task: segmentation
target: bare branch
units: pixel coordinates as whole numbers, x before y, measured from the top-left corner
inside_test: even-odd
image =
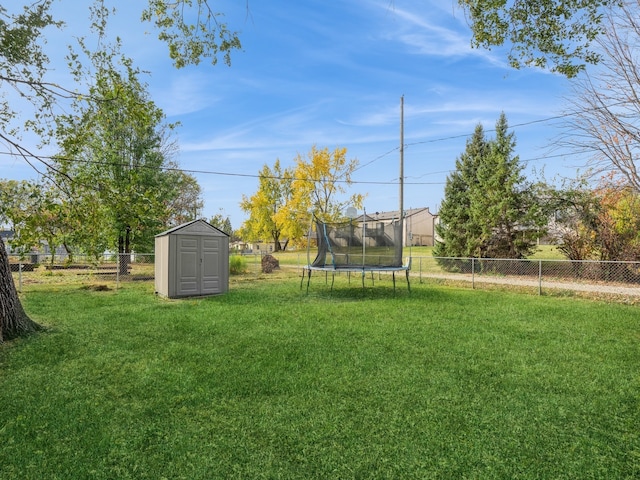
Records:
[[[597,40],[603,61],[592,75],[585,74],[574,84],[573,95],[569,102],[572,115],[564,125],[564,132],[559,143],[577,150],[588,149],[594,153],[586,163],[595,177],[611,173],[623,179],[636,190],[640,192],[640,175],[637,168],[640,157],[640,20],[639,13],[640,2],[627,2],[616,10],[610,10],[605,18],[605,33]]]

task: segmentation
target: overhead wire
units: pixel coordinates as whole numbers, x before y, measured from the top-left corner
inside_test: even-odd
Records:
[[[160,167],[148,167],[140,164],[137,168],[159,168],[164,171],[178,171],[189,174],[209,175],[251,178],[268,178],[281,180],[285,178],[304,181],[317,182],[321,179],[297,178],[278,176],[267,176],[260,174],[251,174],[232,172],[192,169],[168,166]],[[0,155],[18,156],[31,165],[28,158],[32,158],[41,161],[44,165],[50,166],[45,160],[63,160],[96,165],[118,165],[113,162],[107,162],[96,160],[66,158],[59,156],[53,156],[39,155],[31,153],[27,154],[23,152],[19,154],[11,151],[0,151]],[[573,112],[520,123],[508,126],[510,129],[553,121],[594,110],[615,107],[625,102],[619,102],[608,106],[591,108],[582,110],[582,112]],[[405,148],[413,146],[447,141],[470,137],[473,133],[467,133],[414,142],[404,143]],[[521,160],[522,164],[545,159],[562,157],[596,151],[595,149],[587,149],[577,152],[570,152]],[[398,178],[388,181],[334,180],[335,183],[356,184],[387,185],[397,184]],[[395,147],[390,150],[355,168],[354,172],[369,166],[393,153],[398,151],[400,147]],[[419,179],[427,176],[448,173],[452,170],[428,172],[419,176],[405,177]],[[427,185],[444,184],[444,182],[404,182],[409,185]],[[496,129],[485,129],[484,132],[494,132]],[[120,166],[130,166],[124,163]]]

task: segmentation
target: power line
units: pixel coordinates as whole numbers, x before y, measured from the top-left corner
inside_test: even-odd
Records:
[[[513,129],[519,127],[524,127],[540,123],[544,123],[594,111],[603,110],[619,106],[629,102],[621,101],[607,106],[598,106],[587,108],[580,110],[558,115],[516,124],[509,125],[509,129]],[[470,134],[461,134],[435,139],[409,143],[404,146],[410,146],[422,144],[433,143],[467,137],[473,135],[472,133]],[[495,128],[490,129],[485,129],[484,132],[496,132]]]
[[[176,167],[155,167],[144,165],[138,165],[133,168],[149,168],[147,169],[157,168],[163,171],[170,171],[194,174],[223,176],[251,178],[263,178],[280,180],[287,179],[312,182],[321,182],[321,179],[315,179],[296,177],[274,176],[269,176],[258,174],[248,174],[229,172],[203,170],[187,169]],[[79,159],[64,159],[67,161],[96,165],[130,167],[130,165],[125,163],[107,162],[106,161]],[[332,183],[357,184],[386,185],[395,185],[395,182],[385,181],[350,181],[336,179]],[[41,159],[56,160],[61,158],[59,157],[43,156],[39,157],[32,154],[32,158]],[[439,184],[432,182],[416,182],[408,184],[415,185],[426,185]],[[11,152],[4,152],[0,151],[0,155],[16,155]]]
[[[128,164],[119,164],[112,162],[106,162],[97,160],[73,159],[56,156],[41,156],[33,154],[19,154],[9,151],[0,151],[0,155],[17,156],[30,163],[27,158],[32,158],[40,161],[50,168],[44,160],[61,160],[86,163],[86,164],[105,165],[128,167]],[[267,176],[256,174],[190,169],[174,167],[157,167],[165,171],[178,171],[189,174],[212,175],[245,178],[268,178],[281,180],[286,177]],[[543,123],[593,111],[615,107],[626,102],[618,102],[609,106],[596,107],[521,123],[509,126],[510,129],[529,126],[534,124]],[[406,147],[434,143],[469,137],[474,134],[458,134],[429,140],[407,143],[402,146]],[[395,185],[398,179],[391,181],[381,181],[335,180],[333,183],[383,185]],[[559,154],[520,160],[523,163],[578,154],[587,153],[598,150],[594,148],[571,153]],[[397,151],[401,147],[395,147],[390,150],[357,167],[353,171],[360,170]],[[416,177],[404,177],[418,179],[430,175],[448,173],[452,170],[447,171],[429,172]],[[430,185],[443,184],[443,182],[408,182],[407,185]],[[322,180],[317,179],[291,178],[293,180],[317,182]],[[141,165],[136,168],[157,168]],[[487,129],[486,132],[494,132],[496,129]]]
[[[518,123],[520,124],[509,125],[509,129],[520,127],[528,126],[539,123],[544,123],[555,120],[568,117],[577,114],[575,113],[569,113],[526,122]],[[423,144],[434,143],[438,142],[451,140],[468,137],[473,135],[472,133],[470,134],[461,134],[429,140],[422,141],[416,142],[408,143],[404,146],[413,146]],[[494,128],[490,129],[484,129],[485,132],[494,132],[497,130]]]
[[[592,111],[604,110],[628,103],[624,101],[620,101],[607,106],[599,106],[587,108],[581,110],[530,121],[518,123],[519,124],[509,125],[509,129],[528,126],[540,123],[544,123],[562,119]],[[466,134],[460,134],[428,140],[413,142],[404,144],[405,147],[448,141],[463,138],[467,138],[473,135],[471,132]],[[358,168],[363,168],[370,165],[376,161],[397,150],[400,147],[396,147],[388,152],[368,162],[360,167]],[[496,132],[495,128],[485,129],[484,132]],[[553,156],[549,156],[549,158],[553,158]]]
[[[394,152],[400,149],[398,148],[400,147],[395,147],[387,152],[373,159],[366,163],[359,166],[352,171],[355,171],[361,169],[375,162],[380,159],[381,159]]]
[[[171,171],[192,174],[223,176],[231,177],[282,180],[288,178],[292,180],[315,182],[321,182],[321,179],[314,179],[295,177],[273,176],[267,176],[260,174],[248,174],[233,172],[229,172],[208,170],[188,169],[177,167],[153,167],[145,165],[139,165],[134,168],[158,168],[164,171]],[[74,159],[64,158],[57,156],[38,156],[31,153],[30,157],[37,159],[58,160],[62,159],[66,161],[96,165],[130,167],[130,164],[83,159]],[[574,152],[550,155],[525,159],[520,159],[520,163],[528,163],[536,161],[594,152],[597,152],[597,148],[593,148]],[[370,185],[397,185],[398,178],[388,181],[383,181],[335,180],[332,182],[341,184]],[[440,170],[442,171],[428,172],[418,176],[404,176],[405,179],[411,178],[418,179],[431,175],[448,174],[453,170]],[[356,168],[355,171],[368,165],[398,150],[399,146],[363,165]],[[404,181],[405,185],[442,185],[446,182],[410,182]],[[0,155],[17,156],[12,152],[0,151]]]

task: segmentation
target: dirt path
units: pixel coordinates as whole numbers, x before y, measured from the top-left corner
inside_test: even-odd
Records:
[[[617,295],[640,296],[640,287],[632,287],[619,285],[587,284],[572,282],[561,282],[547,281],[543,279],[541,283],[537,280],[524,279],[515,277],[499,277],[475,276],[474,279],[471,275],[459,274],[418,274],[412,273],[412,277],[419,275],[422,278],[429,278],[470,282],[508,285],[529,286],[534,288],[549,289],[553,289],[588,292],[613,294]]]

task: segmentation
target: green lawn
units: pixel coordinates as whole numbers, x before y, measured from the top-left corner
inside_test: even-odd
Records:
[[[279,260],[282,265],[290,265],[307,264],[307,251],[304,247],[300,249],[282,252],[277,252],[272,254]],[[554,245],[539,245],[534,253],[528,258],[535,259],[567,259]],[[433,247],[415,247],[405,247],[403,250],[403,257],[413,256],[414,257],[427,257],[431,258],[433,255]],[[312,262],[316,255],[316,249],[311,249],[309,255]]]
[[[33,318],[50,327],[50,332],[0,347],[0,403],[3,407],[0,435],[0,479],[58,479],[371,478],[407,479],[444,478],[603,478],[640,478],[640,314],[638,307],[585,300],[441,287],[416,283],[409,294],[401,284],[395,295],[388,279],[364,288],[339,276],[332,294],[322,278],[313,280],[308,294],[300,290],[299,277],[249,277],[233,280],[229,294],[217,297],[173,301],[154,297],[152,284],[126,284],[116,291],[98,291],[63,285],[29,286],[23,305]]]

